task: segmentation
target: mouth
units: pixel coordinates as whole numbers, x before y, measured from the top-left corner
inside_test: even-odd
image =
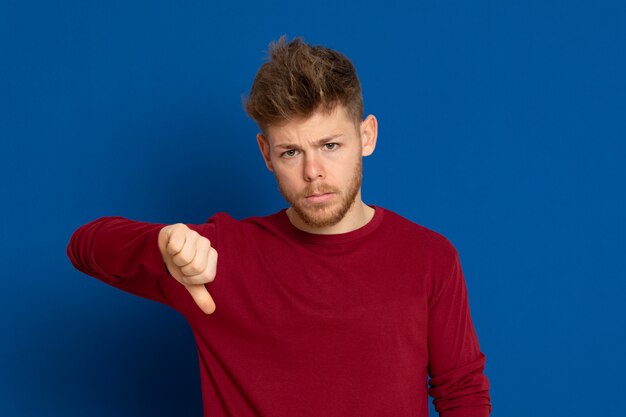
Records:
[[[334,197],[335,193],[330,192],[326,193],[312,194],[305,197],[306,201],[312,203],[320,203],[325,202],[330,200]]]

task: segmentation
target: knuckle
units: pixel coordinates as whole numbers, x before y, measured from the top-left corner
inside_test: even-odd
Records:
[[[169,244],[173,246],[177,246],[179,250],[185,240],[184,231],[185,225],[181,223],[178,223],[167,227],[171,228],[170,229],[169,238]]]
[[[204,248],[202,249],[207,250],[211,247],[209,241],[206,237],[199,235],[198,240],[198,246]]]
[[[207,282],[213,282],[215,279],[215,273],[207,272],[204,275]]]
[[[180,257],[181,266],[184,266],[189,264],[193,262],[194,257],[194,253],[192,252],[188,246],[183,248],[180,254],[179,253]]]
[[[217,274],[217,262],[209,262],[205,271],[205,273],[208,279],[212,282],[215,278]]]
[[[186,275],[190,276],[197,275],[202,272],[202,270],[197,263],[198,262],[191,262],[191,263],[181,268],[181,271]]]
[[[174,236],[171,236],[167,244],[167,247],[168,253],[173,254],[179,252],[182,247],[182,241],[181,241]]]
[[[185,281],[187,285],[194,285],[201,284],[203,283],[198,280],[198,276],[197,275],[195,276],[185,276]]]
[[[190,255],[181,251],[181,252],[174,257],[175,263],[181,267],[187,265],[191,262]]]

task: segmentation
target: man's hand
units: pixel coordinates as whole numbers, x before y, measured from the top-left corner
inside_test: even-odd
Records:
[[[216,307],[215,303],[204,284],[212,282],[216,275],[216,271],[218,255],[216,250],[210,246],[210,241],[195,231],[188,228],[185,224],[179,223],[163,227],[159,232],[158,243],[164,262],[171,275],[187,289],[196,303],[204,313],[209,314],[213,313]]]

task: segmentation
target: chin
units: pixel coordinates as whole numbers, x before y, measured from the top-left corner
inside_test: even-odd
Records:
[[[321,205],[313,207],[305,207],[301,205],[292,205],[293,209],[304,223],[311,227],[317,228],[330,227],[335,225],[345,218],[346,215],[354,203],[354,199],[350,204],[341,201],[332,203],[327,205]]]

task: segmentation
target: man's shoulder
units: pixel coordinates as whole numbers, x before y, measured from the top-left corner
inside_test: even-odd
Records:
[[[452,256],[456,255],[456,249],[450,240],[442,234],[393,211],[385,208],[385,217],[384,222],[386,231],[392,239],[403,241],[409,244],[417,246],[422,250],[426,250],[448,254]]]
[[[277,227],[281,224],[280,216],[284,210],[272,214],[244,217],[240,219],[237,219],[227,212],[217,212],[207,219],[206,223],[214,224],[221,229],[235,229],[251,231]]]

